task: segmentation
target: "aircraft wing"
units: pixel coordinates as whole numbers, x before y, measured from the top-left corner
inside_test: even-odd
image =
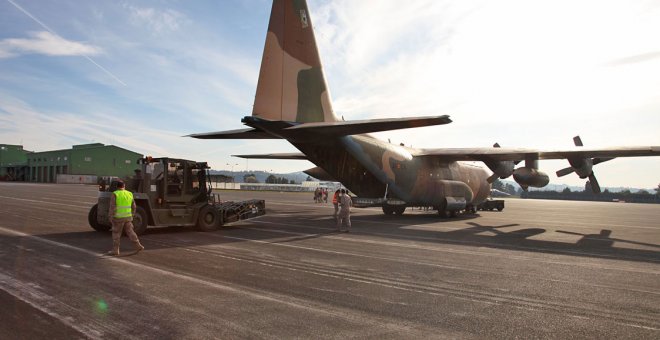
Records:
[[[191,137],[201,139],[279,139],[279,137],[270,134],[262,130],[254,128],[249,128],[245,129],[242,129],[223,131],[203,133],[191,134],[184,137]]]
[[[231,155],[235,157],[250,159],[270,159],[293,160],[307,160],[306,154],[301,153],[274,153],[270,154],[262,154],[240,155]]]
[[[354,135],[391,130],[412,128],[447,124],[452,122],[448,115],[442,115],[440,116],[418,117],[392,118],[390,119],[377,119],[331,122],[316,122],[299,124],[283,129],[283,133],[290,132],[302,132],[308,134],[321,134],[327,137]]]
[[[660,156],[660,146],[642,146],[640,147],[581,148],[568,150],[545,150],[514,148],[450,148],[428,149],[420,149],[412,154],[416,156],[431,157],[438,157],[453,161],[457,160],[472,161],[521,161],[527,158],[536,159],[557,159],[580,158],[608,158],[627,157],[650,156]]]

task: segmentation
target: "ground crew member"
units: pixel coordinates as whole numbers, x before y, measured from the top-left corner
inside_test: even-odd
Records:
[[[337,229],[341,232],[342,226],[345,221],[347,228],[344,232],[350,232],[351,227],[350,214],[350,210],[352,206],[352,200],[345,189],[341,189],[341,192],[339,196],[340,212],[337,221]]]
[[[135,213],[136,209],[136,205],[133,198],[133,194],[129,191],[125,190],[125,184],[122,182],[118,182],[117,186],[117,190],[113,192],[110,202],[109,215],[112,222],[112,232],[113,248],[106,254],[114,256],[119,255],[120,241],[123,229],[134,244],[135,251],[136,253],[144,249],[134,231],[134,227],[132,223],[133,218],[132,217]]]
[[[333,196],[332,202],[334,207],[334,214],[333,216],[335,221],[337,221],[337,217],[339,209],[339,197],[340,191],[341,190],[337,189]]]

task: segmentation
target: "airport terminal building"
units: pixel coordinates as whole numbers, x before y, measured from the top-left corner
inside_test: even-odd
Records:
[[[105,145],[100,143],[75,145],[70,149],[37,152],[27,151],[20,145],[0,144],[0,180],[52,183],[60,182],[65,183],[83,183],[95,182],[96,176],[109,176],[126,177],[134,174],[134,170],[138,169],[137,160],[144,157],[140,154],[114,145]]]

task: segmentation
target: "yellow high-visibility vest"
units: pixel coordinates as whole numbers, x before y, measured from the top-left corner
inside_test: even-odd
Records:
[[[132,208],[133,196],[131,192],[126,190],[118,190],[112,193],[116,196],[116,211],[114,217],[117,218],[125,218],[132,217]]]

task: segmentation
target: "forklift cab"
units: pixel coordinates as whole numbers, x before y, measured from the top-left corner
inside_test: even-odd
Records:
[[[180,159],[162,158],[157,158],[153,159],[145,159],[144,163],[145,183],[149,187],[142,186],[140,191],[155,195],[157,205],[162,205],[168,203],[173,203],[177,204],[186,203],[206,202],[210,194],[211,190],[208,185],[206,172],[209,168],[206,162],[197,162]]]
[[[100,176],[97,181],[99,191],[102,192],[108,191],[109,192],[113,192],[117,190],[117,182],[120,181],[119,177],[113,176]]]

